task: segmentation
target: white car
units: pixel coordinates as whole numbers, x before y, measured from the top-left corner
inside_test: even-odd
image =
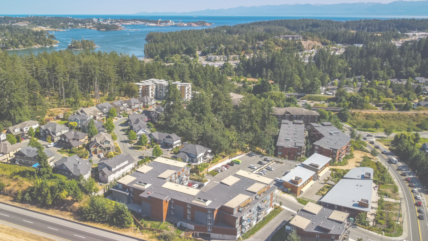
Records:
[[[193,183],[192,188],[196,188],[194,189],[198,188],[199,185],[198,184],[194,184]]]
[[[254,169],[256,169],[256,166],[252,165],[250,165],[249,168]]]
[[[283,180],[277,177],[275,179],[276,182],[283,182]]]
[[[416,189],[412,189],[413,194],[414,193],[417,193],[419,191]]]
[[[97,156],[100,158],[104,157],[104,155],[105,154],[101,153]]]
[[[275,170],[271,167],[267,167],[266,169],[270,171],[271,171]]]
[[[53,147],[55,145],[52,143],[50,143],[45,146],[48,148]]]
[[[417,200],[421,200],[421,197],[419,195],[415,195],[415,199]]]

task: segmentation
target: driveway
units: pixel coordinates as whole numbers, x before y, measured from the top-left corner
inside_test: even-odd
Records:
[[[126,123],[122,123],[128,119],[126,118],[121,118],[114,121],[115,128],[114,131],[117,137],[117,142],[123,154],[129,154],[136,159],[139,159],[140,156],[151,156],[152,152],[152,150],[148,150],[142,151],[132,149],[131,146],[128,141],[128,136],[126,135],[126,131],[127,131],[129,127]]]

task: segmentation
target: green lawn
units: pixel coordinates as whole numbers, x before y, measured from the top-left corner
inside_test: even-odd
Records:
[[[67,124],[69,122],[65,120],[63,121],[59,121],[56,123],[63,125]]]
[[[305,205],[309,202],[311,202],[316,203],[314,201],[306,198],[297,198],[297,200],[300,204]]]
[[[256,233],[268,223],[282,211],[282,208],[278,207],[276,207],[267,215],[259,222],[249,230],[245,233],[242,235],[242,239],[247,239],[254,235]]]

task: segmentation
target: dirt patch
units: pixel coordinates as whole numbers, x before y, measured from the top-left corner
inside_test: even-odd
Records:
[[[71,110],[71,108],[51,108],[53,109],[49,109],[46,114],[46,118],[53,117],[58,115],[62,113],[65,113]]]
[[[309,50],[313,49],[314,45],[316,47],[314,48],[321,47],[322,47],[322,44],[321,43],[317,41],[308,40],[306,41],[301,41],[302,45],[304,46],[305,50]]]
[[[340,169],[352,169],[360,166],[360,164],[364,156],[367,156],[372,159],[374,158],[370,153],[359,151],[358,150],[353,152],[354,156],[354,158],[348,160],[348,164],[345,166],[331,166],[331,168]]]
[[[45,237],[43,237],[39,235],[21,230],[1,224],[0,225],[0,232],[1,240],[6,241],[53,241],[55,240]]]

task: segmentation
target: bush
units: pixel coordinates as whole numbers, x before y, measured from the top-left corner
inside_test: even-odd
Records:
[[[157,235],[157,237],[159,240],[168,241],[174,241],[176,239],[177,235],[176,236],[175,232],[171,231],[163,231],[163,232]]]

